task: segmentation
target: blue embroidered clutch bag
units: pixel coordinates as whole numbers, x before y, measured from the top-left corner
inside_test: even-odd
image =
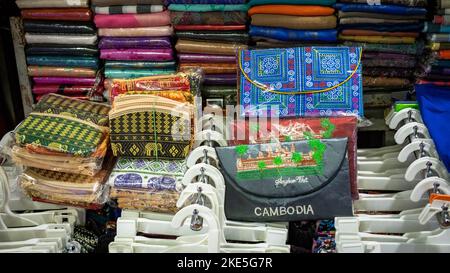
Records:
[[[239,70],[240,76],[239,83],[240,117],[264,117],[268,116],[289,117],[306,117],[351,115],[363,116],[362,78],[361,69],[361,55],[362,49],[358,47],[303,47],[299,48],[248,50],[239,51]]]

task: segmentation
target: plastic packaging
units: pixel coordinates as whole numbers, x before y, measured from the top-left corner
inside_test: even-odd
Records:
[[[117,199],[118,205],[119,208],[132,210],[147,211],[159,213],[168,213],[175,214],[178,210],[176,204],[179,198],[179,192],[173,191],[151,192],[141,190],[123,189],[115,188],[111,189],[110,198]]]

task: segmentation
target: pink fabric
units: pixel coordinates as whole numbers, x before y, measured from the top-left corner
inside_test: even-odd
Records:
[[[151,27],[129,28],[102,28],[98,29],[98,36],[123,37],[149,37],[168,36],[172,36],[173,32],[173,28],[170,26],[161,26],[157,27]]]
[[[121,14],[105,15],[99,14],[95,15],[94,22],[98,28],[119,28],[148,27],[165,26],[170,25],[171,21],[169,11],[162,11],[164,12],[141,14]]]
[[[137,60],[158,61],[168,61],[173,60],[173,53],[172,49],[102,49],[100,52],[100,58],[108,60]]]

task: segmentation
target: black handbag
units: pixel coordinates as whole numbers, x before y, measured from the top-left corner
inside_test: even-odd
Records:
[[[233,146],[229,147],[217,147],[216,150],[226,185],[225,204],[225,212],[227,219],[241,221],[271,222],[328,219],[340,216],[352,216],[352,201],[350,192],[349,171],[347,156],[347,138],[339,138],[337,139],[311,139],[302,141]]]

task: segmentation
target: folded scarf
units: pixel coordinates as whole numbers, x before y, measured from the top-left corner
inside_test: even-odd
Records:
[[[366,76],[364,77],[363,78],[363,86],[366,87],[377,87],[398,88],[402,88],[410,86],[412,83],[409,79],[401,78],[376,77],[370,77]]]
[[[126,28],[149,27],[154,27],[170,25],[170,17],[168,11],[165,11],[156,13],[136,14],[129,14],[95,15],[94,20],[95,23],[98,28]]]
[[[95,7],[95,13],[98,14],[132,14],[151,13],[160,12],[164,11],[164,6],[162,5],[124,5],[120,6],[116,6],[100,7]]]
[[[162,5],[164,4],[164,0],[126,0],[128,1],[120,0],[91,0],[91,4],[98,7],[113,6],[122,5],[126,3],[128,5]]]
[[[370,30],[350,29],[345,29],[340,32],[344,35],[353,36],[384,36],[405,37],[412,37],[417,38],[419,35],[419,33],[411,32],[382,32]]]
[[[83,78],[63,77],[33,77],[33,81],[38,84],[58,84],[83,85],[87,85],[91,86],[95,84],[96,82],[96,78]]]
[[[379,31],[384,32],[382,31],[393,32],[416,32],[420,33],[423,28],[423,24],[422,23],[410,24],[405,24],[385,23],[383,24],[347,24],[341,25],[340,24],[339,29],[361,29]]]
[[[416,60],[414,59],[404,59],[406,60],[400,59],[381,59],[381,56],[380,59],[363,59],[363,63],[365,68],[368,67],[387,67],[408,68],[414,68],[416,65]]]
[[[351,42],[345,41],[343,45],[345,46],[354,47],[362,47],[364,52],[370,51],[381,52],[399,53],[406,54],[415,55],[419,52],[419,48],[417,44],[383,44],[369,43]]]
[[[251,6],[277,4],[298,5],[313,5],[330,6],[336,3],[336,0],[250,0],[248,4]]]
[[[226,55],[230,55],[235,56],[237,51],[242,49],[246,49],[248,47],[243,44],[235,44],[219,43],[203,42],[191,41],[179,39],[175,47],[177,52],[184,53],[190,53],[209,54]]]
[[[222,25],[178,25],[174,26],[174,29],[178,31],[233,31],[246,30],[246,25],[226,25],[228,26]]]
[[[115,37],[102,37],[99,42],[98,47],[101,49],[142,49],[165,48],[172,48],[170,37],[122,37],[117,38]]]
[[[433,23],[436,24],[446,25],[450,25],[450,15],[439,16],[435,15],[434,18]]]
[[[364,76],[378,77],[399,78],[409,78],[414,76],[414,72],[415,72],[414,68],[408,69],[399,69],[395,67],[390,68],[386,67],[369,67],[365,66],[362,71]]]
[[[56,9],[44,9],[38,8],[40,9],[25,9],[21,10],[21,14],[23,19],[47,20],[54,20],[77,21],[90,21],[92,17],[92,13],[90,9],[86,8],[80,8],[60,9],[62,8]]]
[[[98,35],[101,36],[124,37],[150,37],[171,36],[173,33],[173,28],[170,26],[162,26],[160,27],[153,27],[131,28],[102,28],[98,29]]]
[[[248,6],[246,5],[236,5],[228,4],[224,5],[218,4],[193,4],[195,5],[189,4],[172,4],[167,8],[171,11],[184,12],[219,12],[236,11],[240,11],[247,12],[248,10]]]
[[[98,54],[98,50],[96,46],[86,46],[88,45],[82,46],[71,45],[43,44],[34,44],[26,47],[25,51],[27,55],[49,55],[56,54],[54,55],[73,56],[94,56]]]
[[[28,44],[43,44],[47,43],[52,44],[58,44],[79,45],[95,45],[97,41],[97,35],[68,35],[46,34],[37,34],[25,33],[25,39]]]
[[[301,16],[281,15],[273,14],[256,14],[251,17],[251,24],[254,26],[277,27],[281,27],[291,29],[313,30],[318,29],[331,29],[336,28],[337,19],[334,15],[326,16],[315,16],[313,17]]]
[[[429,48],[434,51],[436,51],[442,49],[450,49],[450,43],[440,43],[432,42],[434,43],[430,43]]]
[[[96,30],[92,23],[88,22],[68,22],[52,21],[30,20],[24,20],[23,24],[25,32],[34,33],[58,33],[81,34],[96,34]]]
[[[283,41],[316,41],[333,42],[337,40],[337,30],[327,30],[311,31],[293,30],[282,28],[261,27],[251,25],[249,33],[251,37],[255,36],[275,39]]]
[[[98,59],[94,57],[76,57],[62,56],[64,57],[56,56],[27,56],[27,61],[28,65],[43,66],[49,66],[72,67],[83,67],[92,68],[96,69],[99,64]]]
[[[444,33],[442,34],[433,34],[428,37],[430,41],[435,42],[450,42],[450,33]]]
[[[247,12],[238,11],[216,12],[201,12],[203,13],[195,12],[183,12],[173,11],[169,14],[171,15],[171,20],[173,25],[242,25],[246,24],[247,20]]]
[[[124,69],[110,68],[106,68],[104,74],[105,72],[105,77],[109,78],[118,79],[126,79],[142,77],[151,76],[164,75],[168,74],[172,74],[176,72],[176,68],[170,69],[132,69],[128,68]]]
[[[248,14],[251,16],[255,14],[272,14],[285,15],[308,16],[324,16],[333,15],[335,11],[334,8],[321,6],[312,6],[290,5],[265,5],[261,6],[255,6],[249,9]]]
[[[144,69],[144,68],[148,69],[152,69],[175,68],[177,62],[173,61],[106,61],[105,64],[105,68],[132,68],[136,69],[137,68]]]
[[[217,55],[203,54],[190,54],[180,53],[182,54],[177,54],[180,63],[194,63],[198,62],[203,63],[236,63],[236,57],[234,56]]]
[[[35,84],[32,89],[33,94],[39,95],[43,95],[47,94],[54,93],[70,96],[71,95],[76,95],[85,94],[89,92],[93,89],[93,86],[71,85],[57,85],[39,84]]]
[[[68,77],[95,77],[96,75],[96,71],[95,69],[83,68],[74,68],[62,67],[42,66],[28,66],[27,71],[28,69],[28,75],[31,76],[45,76]]]
[[[386,14],[382,13],[366,12],[349,12],[339,11],[338,13],[338,17],[341,18],[357,17],[368,18],[390,19],[407,20],[421,20],[426,19],[426,15],[406,15]]]
[[[188,71],[193,69],[198,68],[202,69],[202,72],[206,74],[236,74],[237,72],[237,66],[236,64],[214,63],[180,63],[179,68],[180,72]]]
[[[339,24],[382,24],[386,23],[399,24],[406,24],[417,23],[420,21],[418,20],[413,20],[403,19],[405,20],[393,19],[374,18],[354,17],[349,17],[347,18],[342,18],[339,20]]]
[[[242,43],[248,43],[249,37],[247,32],[241,31],[177,31],[176,36],[180,39],[198,40],[209,41],[224,41]]]
[[[173,60],[173,50],[170,48],[166,49],[100,49],[100,58],[108,60],[135,60],[156,61],[168,61]]]
[[[383,5],[390,5],[388,4],[416,7],[423,7],[427,6],[427,0],[377,0],[376,2]],[[357,3],[366,4],[370,1],[366,0],[340,0],[341,3]]]
[[[236,86],[237,82],[237,75],[235,74],[212,74],[208,75],[205,75],[204,80],[204,84],[207,85],[223,85]]]
[[[390,5],[375,5],[359,4],[337,3],[335,6],[335,8],[341,11],[348,12],[366,12],[390,14],[403,15],[426,15],[428,11],[424,8],[409,7]]]
[[[380,36],[355,36],[339,35],[339,39],[342,40],[347,41],[362,42],[386,44],[411,44],[415,43],[415,38],[411,37],[402,37]]]
[[[89,1],[87,0],[38,0],[40,1],[32,0],[16,0],[15,2],[20,9],[35,8],[66,8],[71,7],[69,8],[82,7],[89,7]]]
[[[450,60],[450,50],[440,50],[438,53],[439,59],[448,60]]]
[[[450,33],[450,26],[443,25],[430,23],[431,22],[425,22],[424,29],[423,31],[425,32],[432,33]]]

